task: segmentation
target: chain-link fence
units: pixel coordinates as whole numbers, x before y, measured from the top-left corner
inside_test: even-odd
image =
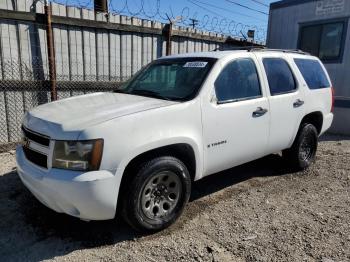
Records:
[[[39,105],[51,102],[50,83],[47,74],[41,72],[43,67],[42,63],[35,58],[32,65],[32,71],[27,70],[29,67],[27,63],[16,61],[4,61],[1,68],[4,77],[0,81],[0,153],[14,148],[16,144],[20,141],[21,135],[21,124],[24,113],[29,110]],[[58,99],[61,99],[93,92],[109,92],[119,87],[123,80],[129,77],[114,77],[112,78],[108,75],[89,76],[75,75],[66,72],[68,75],[58,75],[57,86],[56,85]],[[23,76],[23,68],[26,68],[26,77]],[[68,78],[72,80],[62,80]]]
[[[51,95],[46,38],[46,32],[43,26],[35,23],[0,19],[0,153],[14,148],[21,138],[21,124],[24,113],[39,105],[51,102]],[[94,92],[108,92],[119,87],[121,83],[130,77],[136,68],[126,64],[122,68],[111,58],[108,50],[103,50],[103,46],[96,44],[95,38],[93,48],[88,49],[88,44],[82,45],[79,39],[72,39],[77,32],[66,28],[57,28],[53,29],[56,36],[56,77],[57,81],[56,86],[58,99]],[[81,38],[86,32],[80,32]],[[95,31],[93,37],[97,38]],[[85,51],[81,50],[84,45]]]
[[[163,45],[162,36],[129,32],[110,31],[72,26],[61,26],[56,23],[53,27],[55,55],[54,63],[56,68],[56,81],[57,98],[61,99],[93,92],[109,92],[117,88],[143,66],[161,55],[161,49]],[[21,138],[21,123],[25,112],[39,105],[51,102],[51,94],[46,29],[42,23],[35,23],[27,21],[6,19],[0,19],[0,153],[14,148]]]

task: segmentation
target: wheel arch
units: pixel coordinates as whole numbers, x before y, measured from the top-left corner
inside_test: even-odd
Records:
[[[301,121],[300,126],[305,123],[309,123],[314,125],[315,126],[318,133],[319,134],[320,134],[322,129],[323,123],[323,115],[321,111],[316,111],[309,113],[305,115]]]
[[[321,111],[314,111],[305,115],[301,120],[299,126],[298,125],[295,129],[294,135],[291,138],[288,148],[292,146],[294,142],[298,135],[300,128],[304,123],[308,123],[313,124],[316,128],[318,135],[320,135],[322,131],[323,121],[323,115]]]
[[[192,181],[196,179],[200,170],[199,165],[199,161],[196,150],[191,144],[187,143],[174,143],[146,150],[137,154],[128,161],[121,175],[122,175],[119,189],[117,207],[119,209],[121,205],[121,201],[122,197],[126,192],[127,186],[130,180],[137,171],[138,166],[145,161],[152,159],[159,156],[172,156],[177,158],[183,162],[186,166],[190,174]]]

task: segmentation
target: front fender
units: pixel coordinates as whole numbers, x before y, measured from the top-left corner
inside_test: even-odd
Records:
[[[196,160],[196,170],[195,179],[199,179],[202,173],[203,164],[202,163],[203,155],[201,114],[199,101],[194,100],[185,103],[181,103],[167,107],[150,110],[114,119],[91,127],[83,131],[79,138],[80,139],[104,138],[104,151],[100,169],[115,170],[116,176],[121,177],[128,163],[137,156],[148,151],[162,147],[180,143],[185,143],[191,146],[194,152]]]
[[[201,179],[203,164],[201,160],[202,159],[200,147],[198,143],[193,139],[189,137],[173,137],[165,139],[162,140],[144,144],[139,146],[135,148],[129,152],[125,156],[120,162],[115,175],[119,177],[123,176],[126,167],[133,159],[142,154],[162,147],[178,144],[188,144],[193,150],[195,157],[196,165],[195,180]]]

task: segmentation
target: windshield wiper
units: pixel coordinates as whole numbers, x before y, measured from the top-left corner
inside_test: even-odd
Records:
[[[157,98],[165,100],[172,100],[168,97],[166,97],[162,95],[157,92],[149,90],[133,89],[135,90],[133,90],[128,94],[133,94],[137,95],[146,96],[150,97]]]

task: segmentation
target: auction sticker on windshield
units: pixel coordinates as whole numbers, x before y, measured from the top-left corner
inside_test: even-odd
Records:
[[[207,64],[209,62],[196,61],[194,62],[188,62],[182,67],[191,67],[200,68],[204,68]]]

